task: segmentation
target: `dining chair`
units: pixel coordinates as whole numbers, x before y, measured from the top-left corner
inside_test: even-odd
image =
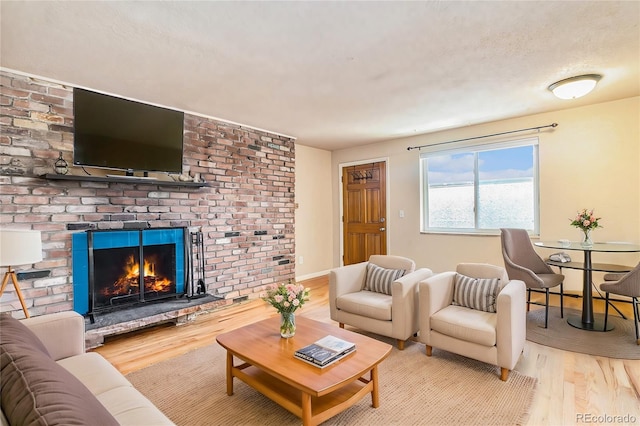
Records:
[[[604,281],[617,281],[623,277],[626,273],[624,272],[607,272],[609,273],[605,273],[603,277]],[[604,243],[611,244],[631,244],[627,241],[607,241]]]
[[[640,345],[640,341],[639,328],[638,324],[640,320],[640,306],[639,302],[640,294],[640,263],[634,268],[634,269],[623,276],[617,281],[605,282],[600,285],[600,289],[606,293],[605,300],[606,300],[605,309],[604,329],[606,330],[608,318],[609,304],[609,297],[610,293],[630,297],[634,316],[635,336],[637,345]]]
[[[563,318],[563,300],[564,296],[563,289],[564,275],[555,273],[536,252],[526,229],[501,228],[501,236],[502,252],[507,273],[510,280],[520,280],[525,283],[527,290],[527,312],[530,308],[530,304],[542,305],[541,303],[531,302],[531,292],[545,292],[545,323],[544,328],[548,328],[549,300],[549,289],[560,285],[560,306],[561,318]]]
[[[604,274],[603,279],[606,282],[619,281],[626,273],[624,272],[609,272]],[[610,306],[614,308],[623,319],[627,319],[625,315],[618,309],[615,304],[611,303],[607,303],[607,307]],[[629,244],[629,242],[623,241],[608,241],[605,243],[612,244]],[[601,298],[602,296],[601,292],[597,287],[594,282],[594,287],[598,293]]]

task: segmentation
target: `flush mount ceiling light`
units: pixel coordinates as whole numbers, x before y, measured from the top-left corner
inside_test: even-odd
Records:
[[[559,81],[550,85],[548,88],[555,96],[561,99],[574,99],[582,97],[592,91],[602,76],[595,74],[589,74],[569,78]]]

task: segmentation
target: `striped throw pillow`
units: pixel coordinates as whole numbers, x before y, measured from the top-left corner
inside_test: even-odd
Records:
[[[391,295],[391,284],[396,280],[404,275],[405,271],[401,269],[388,269],[380,267],[370,262],[367,266],[365,285],[364,289],[369,291]]]
[[[496,312],[496,307],[497,297],[499,290],[500,278],[484,279],[473,278],[460,274],[456,274],[454,287],[453,304],[477,310],[489,312]]]

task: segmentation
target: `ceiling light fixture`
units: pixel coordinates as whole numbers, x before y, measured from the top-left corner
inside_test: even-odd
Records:
[[[597,74],[588,74],[586,75],[576,76],[559,81],[550,85],[548,88],[555,96],[561,99],[574,99],[582,97],[592,91],[602,76]]]

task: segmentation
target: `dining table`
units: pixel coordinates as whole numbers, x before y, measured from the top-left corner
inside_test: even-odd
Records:
[[[623,253],[640,252],[640,245],[629,243],[607,242],[596,242],[590,245],[585,245],[580,242],[575,242],[563,240],[557,241],[538,241],[533,244],[538,247],[563,250],[580,251],[584,253],[582,266],[583,274],[583,286],[582,311],[580,316],[574,315],[568,315],[567,322],[572,326],[581,329],[591,331],[609,331],[613,329],[612,325],[608,323],[605,329],[603,320],[594,318],[593,310],[592,283],[592,271],[613,272],[628,272],[634,268],[621,265],[603,264],[593,264],[591,254],[594,252]]]

